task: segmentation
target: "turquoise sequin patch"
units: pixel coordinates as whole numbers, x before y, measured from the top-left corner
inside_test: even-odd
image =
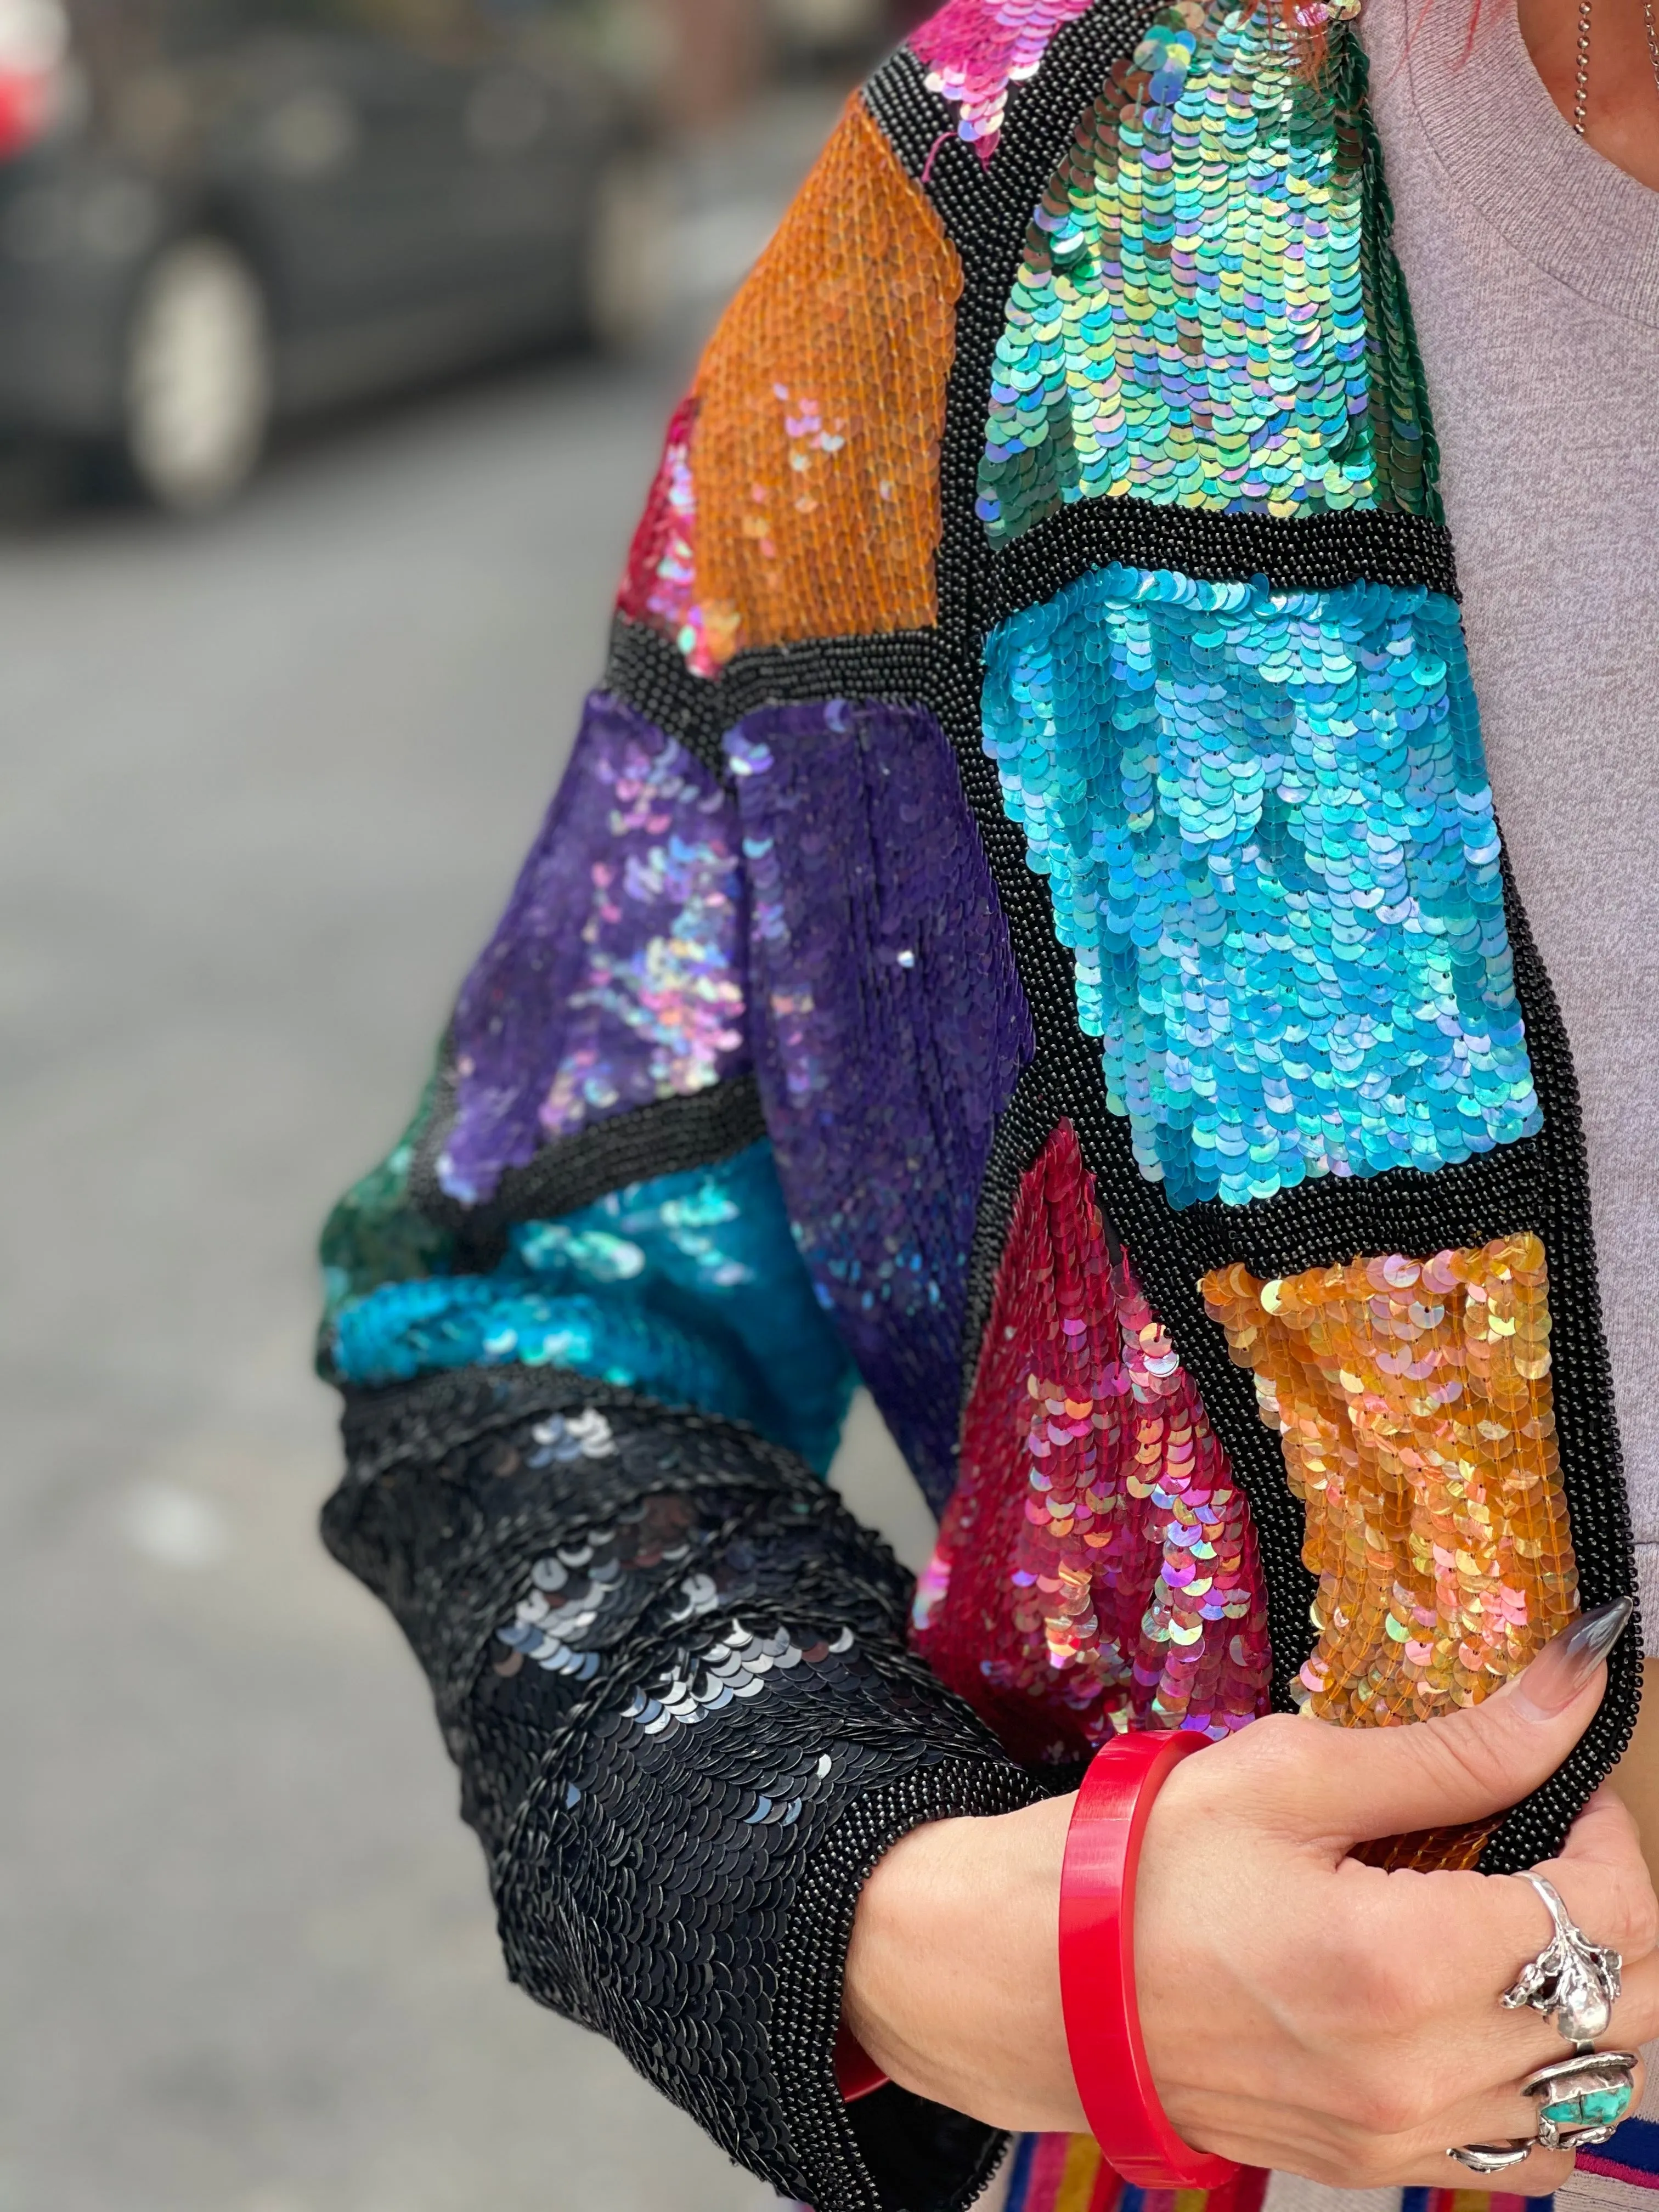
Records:
[[[631,1186],[558,1220],[521,1223],[508,1231],[508,1253],[489,1274],[440,1273],[385,1284],[339,1304],[330,1346],[334,1373],[346,1384],[381,1387],[443,1369],[520,1363],[557,1366],[635,1389],[660,1401],[749,1421],[823,1470],[832,1456],[854,1378],[848,1355],[817,1302],[794,1244],[768,1143],[759,1142],[726,1162]]]
[[[1443,595],[1371,585],[1297,594],[1113,566],[1010,620],[987,641],[984,745],[997,763],[1006,812],[1024,829],[1030,866],[1049,879],[1058,936],[1073,954],[1079,1025],[1101,1040],[1108,1106],[1129,1121],[1139,1169],[1179,1207],[1212,1195],[1240,1205],[1326,1173],[1370,1176],[1398,1164],[1431,1170],[1538,1131],[1541,1124],[1515,988],[1503,901],[1500,850],[1457,608]]]

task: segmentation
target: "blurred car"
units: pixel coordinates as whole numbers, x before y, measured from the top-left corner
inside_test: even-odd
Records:
[[[228,499],[254,468],[272,421],[359,397],[527,343],[580,334],[624,340],[660,291],[659,190],[645,112],[578,0],[0,0],[0,435],[115,450],[143,492],[167,508],[204,509]]]

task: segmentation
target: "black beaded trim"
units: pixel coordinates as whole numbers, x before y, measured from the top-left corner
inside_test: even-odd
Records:
[[[953,1759],[918,1767],[902,1780],[856,1799],[813,1855],[800,1875],[789,1915],[789,1941],[780,1954],[771,2021],[770,2055],[799,2166],[812,2175],[835,2175],[836,2202],[882,2212],[960,2212],[986,2187],[1005,2149],[1007,2136],[891,2084],[848,2106],[834,2081],[833,2050],[842,2006],[846,1955],[860,1893],[878,1860],[906,1833],[936,1819],[998,1815],[1039,1802],[1048,1794],[1041,1781],[1012,1765]],[[926,2148],[927,2165],[902,2197],[881,2191],[872,2175],[872,2165],[900,2181],[906,2142]]]
[[[721,737],[732,720],[725,708],[721,680],[700,678],[692,672],[672,639],[619,613],[614,616],[604,687],[675,738],[719,781],[729,781],[729,769],[721,749]]]
[[[502,1256],[507,1229],[519,1221],[557,1218],[624,1187],[726,1159],[767,1135],[756,1077],[750,1073],[691,1093],[628,1109],[546,1145],[524,1166],[506,1170],[491,1199],[469,1206],[442,1188],[436,1168],[454,1121],[453,1073],[447,1054],[434,1093],[434,1109],[417,1144],[410,1175],[410,1200],[426,1217],[453,1232],[466,1267],[486,1270]]]
[[[1450,538],[1443,526],[1423,517],[1392,510],[1320,514],[1288,520],[1258,514],[1225,514],[1157,504],[1127,496],[1086,500],[1053,512],[994,556],[987,621],[993,625],[1029,607],[1044,604],[1068,585],[1112,563],[1224,580],[1261,575],[1275,591],[1335,591],[1365,580],[1404,589],[1421,586],[1456,599],[1458,593]]]
[[[997,1121],[978,1200],[969,1261],[962,1342],[962,1402],[964,1408],[971,1397],[1000,1266],[1021,1182],[1040,1156],[1058,1120],[1044,1093],[1035,1063],[1022,1071],[1011,1099]]]

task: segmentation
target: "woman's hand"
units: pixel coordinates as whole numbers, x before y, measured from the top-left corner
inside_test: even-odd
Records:
[[[1136,1945],[1140,2021],[1153,2076],[1171,2124],[1195,2147],[1349,2187],[1419,2184],[1547,2194],[1571,2171],[1571,2155],[1535,2151],[1524,2165],[1485,2181],[1445,2160],[1449,2145],[1535,2135],[1536,2111],[1516,2087],[1531,2069],[1568,2054],[1551,2020],[1500,2008],[1498,1996],[1552,1933],[1544,1904],[1523,1880],[1468,1874],[1384,1873],[1346,1857],[1355,1841],[1475,1820],[1514,1803],[1557,1768],[1594,1713],[1606,1681],[1593,1617],[1558,1639],[1521,1676],[1480,1705],[1415,1726],[1352,1732],[1282,1717],[1266,1719],[1176,1768],[1152,1808],[1137,1884]],[[948,1820],[913,1832],[882,1859],[861,1897],[847,1966],[845,2021],[878,2065],[902,2085],[994,2124],[1021,2130],[1084,2131],[1061,2019],[1057,1958],[1060,1880],[1072,1798],[994,1819]],[[1659,1909],[1623,1805],[1600,1791],[1547,1872],[1585,1934],[1624,1953],[1624,1993],[1602,2045],[1633,2045],[1659,2033]]]

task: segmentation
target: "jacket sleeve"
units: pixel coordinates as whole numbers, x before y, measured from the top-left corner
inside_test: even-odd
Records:
[[[323,1516],[331,1550],[392,1608],[428,1674],[469,1820],[485,1846],[509,1972],[538,2000],[604,2033],[744,2166],[822,2212],[961,2206],[981,2186],[1001,2147],[991,2130],[890,2086],[848,2106],[836,2091],[833,2058],[844,1954],[860,1885],[884,1848],[920,1821],[1029,1803],[1042,1792],[905,1646],[910,1578],[822,1482],[854,1374],[794,1248],[750,1066],[744,957],[747,897],[737,824],[720,777],[618,699],[591,699],[569,768],[496,931],[462,988],[431,1085],[404,1140],[337,1206],[323,1237],[327,1297],[319,1364],[343,1392],[347,1472]]]

